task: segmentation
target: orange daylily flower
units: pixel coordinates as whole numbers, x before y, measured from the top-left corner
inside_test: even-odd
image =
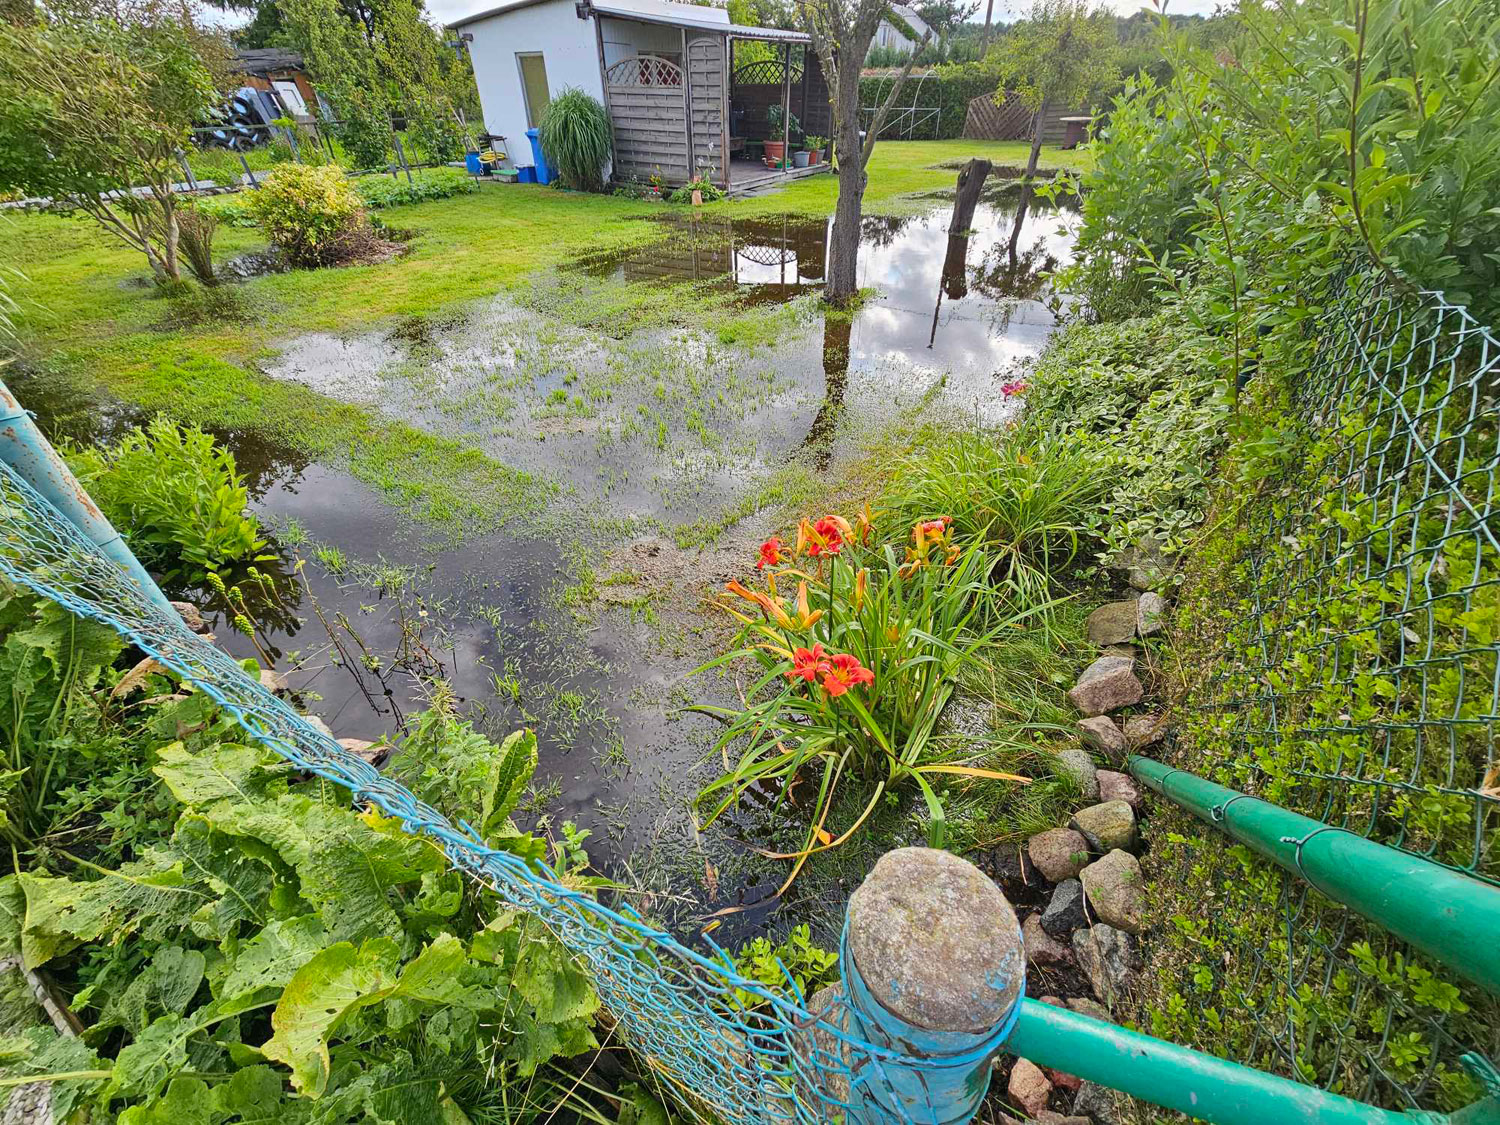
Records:
[[[821,643],[815,643],[811,649],[800,647],[792,653],[793,668],[785,673],[788,679],[801,678],[810,683],[815,682],[818,676],[828,671],[830,666],[826,657]]]
[[[791,628],[792,621],[778,603],[766,594],[750,590],[736,580],[732,580],[725,585],[727,591],[759,605],[765,614],[784,628]]]
[[[868,570],[861,568],[856,576],[853,605],[856,613],[861,609],[868,583]]]
[[[874,524],[874,518],[868,501],[866,501],[857,519],[858,539],[861,545],[868,545]]]
[[[852,687],[861,683],[874,683],[874,673],[863,667],[857,657],[851,654],[836,654],[828,658],[823,674],[822,687],[832,699],[845,693]]]
[[[811,628],[824,614],[824,610],[810,610],[808,586],[804,580],[799,586],[796,608],[797,616],[794,620],[797,628],[805,630]]]

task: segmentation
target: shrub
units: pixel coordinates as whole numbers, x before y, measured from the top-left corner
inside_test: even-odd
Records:
[[[177,213],[179,229],[179,248],[195,277],[205,285],[216,285],[212,254],[212,245],[218,224],[218,218],[210,213],[201,212],[192,206],[184,206]]]
[[[725,197],[725,193],[720,187],[705,179],[700,178],[691,181],[674,190],[668,197],[669,201],[676,204],[692,204],[692,195],[695,190],[700,192],[702,201],[708,203],[720,201]]]
[[[66,461],[107,517],[145,563],[171,577],[193,583],[228,564],[254,559],[264,544],[256,517],[247,513],[248,494],[231,453],[215,444],[211,436],[195,426],[180,426],[160,415],[144,429],[134,429],[109,448],[64,447]]]
[[[430,201],[476,191],[478,186],[474,178],[465,172],[450,168],[414,170],[412,183],[408,183],[404,176],[399,179],[382,176],[365,176],[354,180],[354,187],[367,208],[378,209]]]
[[[294,266],[314,266],[328,264],[349,256],[350,243],[369,230],[361,200],[338,167],[293,164],[280,167],[264,181],[261,188],[250,196],[247,207]]]
[[[603,191],[602,171],[612,152],[612,127],[605,109],[598,101],[579,89],[566,88],[546,107],[539,126],[539,135],[544,153],[557,168],[562,185],[578,190]]]

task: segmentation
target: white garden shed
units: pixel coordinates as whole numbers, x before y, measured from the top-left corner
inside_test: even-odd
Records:
[[[535,127],[551,95],[568,87],[581,89],[605,105],[615,129],[614,179],[681,184],[699,175],[735,194],[761,189],[784,178],[826,172],[828,156],[806,168],[766,166],[766,141],[790,143],[789,154],[807,137],[830,133],[827,87],[806,35],[793,31],[732,25],[725,9],[658,0],[511,0],[452,22],[470,52],[488,134],[502,137],[513,164],[531,163],[527,129]]]

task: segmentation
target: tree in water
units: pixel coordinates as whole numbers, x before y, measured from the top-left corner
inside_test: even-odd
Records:
[[[1035,176],[1047,114],[1055,106],[1073,107],[1111,91],[1118,83],[1120,68],[1116,18],[1103,7],[1094,8],[1090,0],[1034,0],[1029,14],[1000,39],[988,58],[998,72],[1000,92],[1014,90],[1036,114],[1025,175],[1028,179]]]
[[[975,9],[946,1],[939,12],[921,8],[924,19],[932,12],[926,33],[919,36],[886,0],[802,0],[798,17],[803,30],[809,35],[829,89],[834,149],[839,186],[824,297],[832,304],[845,308],[857,293],[857,258],[859,246],[863,196],[868,183],[867,168],[879,134],[920,52],[934,36],[934,22],[963,19]],[[876,110],[865,137],[861,140],[859,83],[863,64],[879,26],[884,21],[918,45],[906,61],[882,105]]]

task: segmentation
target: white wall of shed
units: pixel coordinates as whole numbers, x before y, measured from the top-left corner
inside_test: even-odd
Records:
[[[490,134],[503,135],[511,166],[535,163],[526,133],[528,126],[525,98],[517,54],[541,53],[545,64],[549,95],[554,98],[568,87],[579,88],[603,104],[604,100],[594,22],[577,18],[573,0],[548,0],[542,3],[504,12],[466,24],[462,30],[474,36],[469,46],[486,129]]]

